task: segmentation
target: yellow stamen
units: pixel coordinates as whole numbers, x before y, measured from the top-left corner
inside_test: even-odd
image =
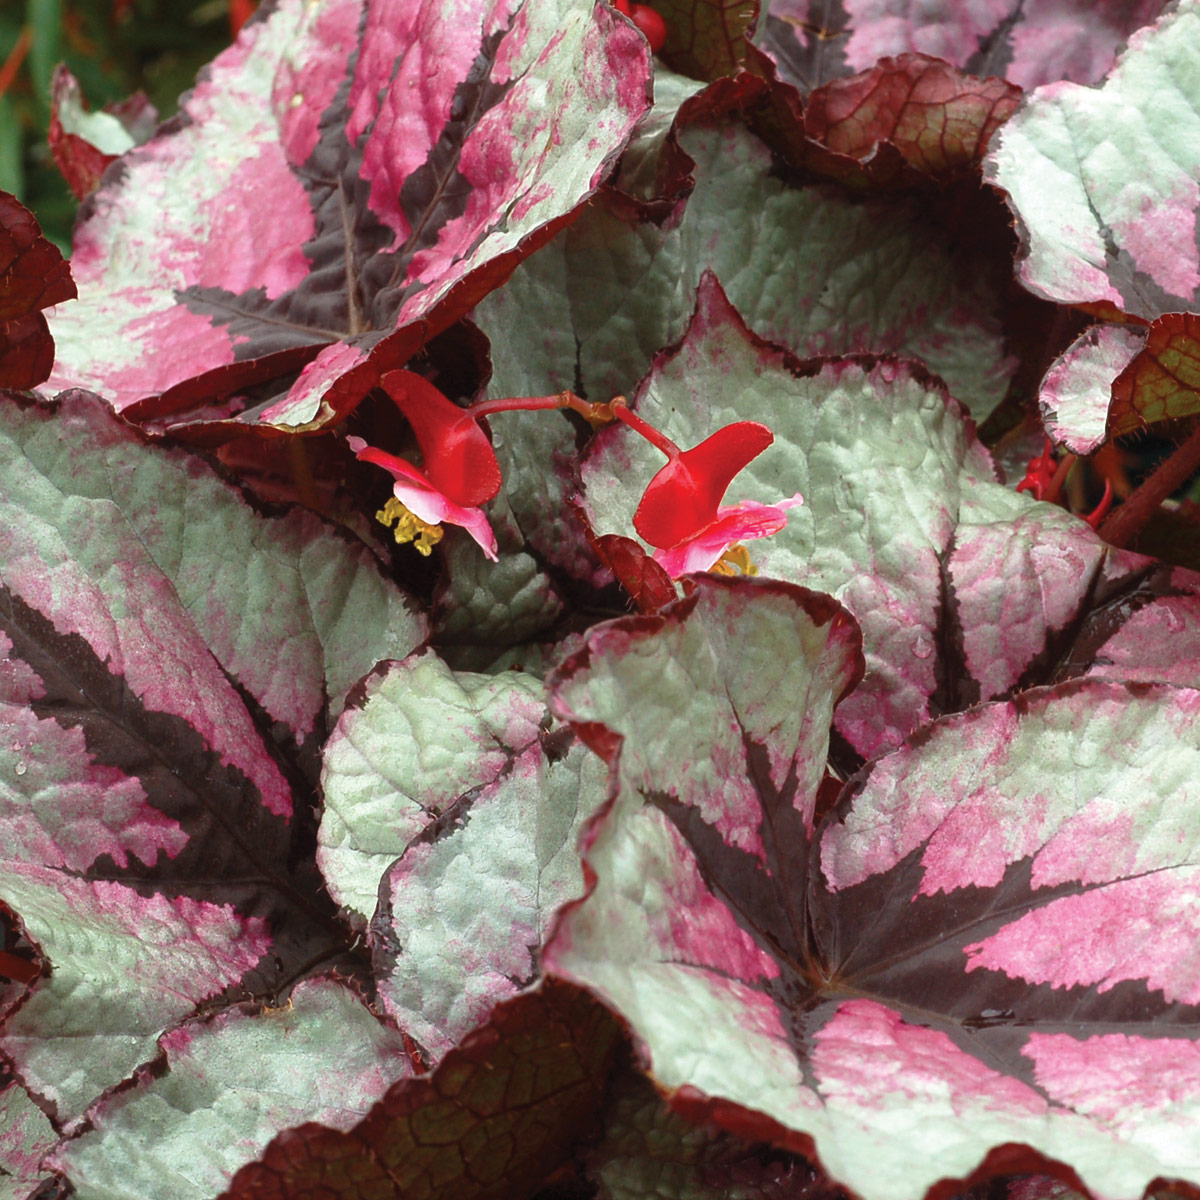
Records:
[[[386,526],[391,526],[395,522],[393,533],[395,540],[399,545],[414,541],[416,550],[422,555],[428,557],[431,553],[433,547],[443,539],[444,531],[440,525],[427,523],[415,515],[398,499],[391,497],[386,502],[384,508],[375,514],[375,519]]]
[[[758,570],[751,560],[747,549],[743,543],[735,543],[726,549],[720,559],[709,569],[715,573],[728,576],[740,574],[746,576],[754,576],[758,574]]]

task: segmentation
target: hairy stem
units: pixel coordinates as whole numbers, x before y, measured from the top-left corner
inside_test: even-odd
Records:
[[[624,403],[614,401],[611,409],[617,418],[632,428],[673,461],[681,454],[679,447],[662,433],[635,413],[631,412]]]
[[[1109,544],[1118,547],[1126,546],[1145,526],[1162,504],[1200,465],[1200,423],[1192,433],[1170,456],[1163,460],[1147,479],[1136,489],[1122,505],[1110,514],[1100,527],[1099,534]]]
[[[469,406],[467,410],[474,418],[478,419],[494,413],[513,411],[530,411],[572,409],[594,424],[604,424],[614,419],[610,404],[596,404],[584,400],[570,391],[563,391],[556,394],[538,397],[516,397],[485,400]]]

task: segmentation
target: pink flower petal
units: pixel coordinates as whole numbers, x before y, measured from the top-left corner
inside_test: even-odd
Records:
[[[498,559],[496,538],[481,508],[460,506],[433,487],[419,470],[406,460],[370,446],[361,438],[351,436],[346,439],[350,448],[360,460],[379,466],[391,473],[394,479],[393,495],[419,519],[430,525],[448,523],[463,527],[493,562]]]
[[[397,478],[393,488],[394,496],[419,519],[430,524],[451,524],[463,527],[491,561],[498,561],[497,540],[481,508],[459,506],[423,481],[418,484]]]
[[[673,579],[690,572],[710,570],[731,545],[772,535],[786,526],[787,518],[785,510],[803,503],[802,497],[798,493],[771,506],[752,501],[745,501],[736,505],[719,509],[717,519],[692,536],[669,548],[654,550],[653,557]]]

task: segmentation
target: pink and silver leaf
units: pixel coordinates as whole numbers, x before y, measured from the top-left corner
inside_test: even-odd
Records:
[[[245,1003],[210,1017],[181,1024],[160,1037],[156,1060],[135,1074],[133,1086],[106,1097],[89,1111],[89,1128],[80,1136],[63,1142],[50,1160],[81,1196],[120,1196],[128,1200],[158,1200],[168,1179],[174,1200],[206,1200],[225,1189],[239,1167],[255,1159],[276,1134],[311,1119],[334,1129],[349,1129],[396,1081],[413,1074],[400,1032],[382,1022],[345,983],[323,976],[300,983],[283,1003],[273,1006]]]
[[[1156,568],[1146,557],[1108,548],[1081,519],[997,484],[992,463],[969,421],[938,381],[910,362],[876,358],[823,359],[801,363],[750,333],[714,283],[709,282],[684,341],[661,355],[635,398],[638,411],[680,444],[690,444],[731,419],[756,419],[773,430],[776,442],[734,480],[729,499],[763,502],[799,491],[805,504],[789,510],[787,527],[748,547],[753,563],[766,574],[829,591],[855,615],[863,630],[867,673],[862,685],[839,707],[835,725],[845,743],[834,749],[842,769],[850,772],[933,717],[1060,678],[1060,664],[1070,664],[1070,675],[1088,671],[1102,640],[1158,595],[1138,591]],[[601,430],[581,468],[581,506],[597,535],[626,533],[644,486],[661,458],[622,429]],[[1174,654],[1200,665],[1200,644],[1190,635],[1174,639]]]
[[[1200,1184],[1200,954],[1200,787],[1200,698],[1194,689],[1080,680],[938,720],[863,770],[813,837],[811,860],[795,853],[804,836],[783,799],[773,786],[772,733],[761,747],[736,712],[793,692],[759,676],[745,676],[705,607],[721,594],[702,584],[689,607],[598,628],[551,682],[556,705],[609,762],[617,797],[592,826],[586,857],[595,885],[584,902],[567,908],[545,957],[550,969],[594,989],[629,1022],[654,1079],[691,1114],[814,1155],[831,1177],[857,1194],[896,1200],[957,1192],[995,1173],[1040,1172],[1083,1183],[1095,1196],[1127,1200],[1161,1176]],[[736,639],[794,664],[801,659],[761,626],[784,596],[743,583]],[[801,704],[813,744],[838,692],[837,682],[819,669]],[[683,731],[707,746],[713,770],[678,773]],[[728,755],[729,727],[741,727],[744,759]]]
[[[203,72],[176,121],[127,154],[92,197],[78,230],[73,259],[84,293],[78,307],[54,315],[60,351],[51,386],[87,386],[103,394],[118,411],[208,441],[257,431],[266,435],[318,429],[350,412],[373,383],[363,364],[396,367],[497,285],[589,196],[609,169],[647,103],[649,55],[642,35],[607,8],[575,0],[497,8],[475,0],[451,9],[428,0],[335,0],[319,6],[281,0]]]
[[[915,53],[939,58],[963,71],[979,75],[1000,75],[1025,90],[1065,80],[1084,85],[1098,84],[1108,72],[1127,38],[1140,28],[1153,22],[1166,7],[1165,0],[1040,0],[1034,5],[1015,0],[982,0],[968,5],[942,0],[771,0],[757,39],[776,61],[782,77],[806,92],[832,79],[872,68],[881,57]]]
[[[1093,306],[1094,311],[1118,311],[1150,321],[1164,313],[1191,310],[1200,302],[1200,255],[1195,222],[1200,205],[1200,111],[1200,7],[1186,0],[1151,27],[1136,33],[1111,73],[1098,88],[1062,82],[1037,89],[995,138],[985,168],[987,177],[1006,193],[1021,239],[1019,278],[1034,294],[1062,303]]]
[[[436,1062],[503,1001],[535,985],[540,973],[540,950],[556,908],[584,894],[584,881],[576,849],[582,827],[607,798],[604,771],[566,729],[551,726],[535,679],[513,671],[490,676],[451,671],[431,651],[383,666],[366,680],[326,747],[325,799],[318,858],[334,895],[370,921],[368,936],[382,1009],[417,1042],[430,1062]]]
[[[365,551],[311,515],[266,516],[194,454],[151,445],[95,397],[77,393],[40,406],[10,395],[0,410],[0,457],[6,486],[0,500],[4,738],[0,745],[5,864],[0,890],[47,967],[9,1016],[0,1043],[22,1079],[64,1126],[149,1057],[156,1037],[202,1004],[217,1004],[226,988],[271,995],[320,963],[347,963],[353,938],[322,889],[318,872],[295,849],[311,837],[318,749],[347,689],[385,642],[405,653],[424,636],[424,624]]]

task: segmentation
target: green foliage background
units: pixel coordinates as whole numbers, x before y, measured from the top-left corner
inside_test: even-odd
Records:
[[[190,87],[198,69],[231,41],[230,0],[12,0],[0,5],[0,85],[6,84],[0,91],[0,189],[15,193],[37,216],[46,234],[64,250],[69,248],[76,203],[56,169],[47,144],[50,78],[56,63],[64,60],[79,80],[88,103],[96,109],[143,89],[164,119],[177,111],[179,94]]]

